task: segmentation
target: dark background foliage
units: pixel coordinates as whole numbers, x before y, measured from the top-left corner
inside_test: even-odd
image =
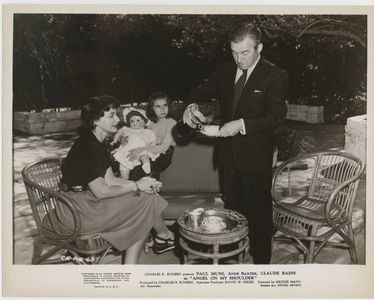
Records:
[[[325,120],[329,122],[344,122],[348,116],[366,113],[366,71],[367,59],[366,34],[367,16],[349,15],[202,15],[143,15],[67,14],[15,14],[14,19],[14,87],[14,110],[29,110],[68,106],[77,109],[90,95],[109,94],[117,97],[124,103],[144,101],[151,92],[161,90],[170,94],[173,100],[183,100],[191,89],[207,76],[218,62],[232,59],[227,41],[227,29],[237,22],[245,20],[255,22],[263,28],[264,57],[288,71],[290,78],[289,102],[298,104],[325,105]]]

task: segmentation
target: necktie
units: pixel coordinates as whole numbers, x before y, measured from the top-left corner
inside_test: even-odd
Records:
[[[235,111],[237,106],[245,84],[247,75],[247,70],[243,70],[243,74],[241,76],[237,81],[235,84],[234,89],[233,102],[233,106],[232,115],[234,115]]]

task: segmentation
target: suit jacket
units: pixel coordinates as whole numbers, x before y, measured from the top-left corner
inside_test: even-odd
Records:
[[[240,133],[232,137],[219,139],[221,158],[222,160],[232,153],[235,167],[241,170],[250,169],[264,169],[271,168],[275,141],[274,129],[285,120],[287,109],[285,100],[288,90],[288,76],[285,71],[265,60],[261,57],[255,68],[249,77],[246,83],[236,108],[233,108],[233,97],[236,71],[237,67],[234,62],[226,63],[219,65],[213,73],[199,86],[189,95],[188,102],[208,101],[212,98],[219,100],[220,108],[220,119],[221,125],[233,120],[243,119],[245,124],[246,132],[245,136]]]

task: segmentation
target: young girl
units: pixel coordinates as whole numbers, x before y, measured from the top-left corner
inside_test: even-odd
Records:
[[[128,179],[130,171],[136,166],[140,165],[145,174],[149,174],[151,171],[151,166],[150,161],[156,159],[159,155],[146,150],[147,147],[156,145],[156,134],[151,130],[147,129],[147,124],[151,122],[147,118],[144,110],[133,108],[132,107],[124,109],[123,114],[126,125],[119,130],[118,131],[113,139],[112,144],[120,142],[119,148],[115,151],[113,155],[120,165],[120,171],[122,179]],[[145,149],[138,153],[135,159],[129,159],[129,152],[133,149],[138,149],[140,148]]]
[[[129,151],[129,157],[131,161],[137,158],[139,154],[145,151],[159,156],[153,161],[151,161],[151,173],[154,178],[159,179],[160,172],[164,171],[171,163],[174,152],[174,148],[176,144],[172,134],[174,126],[176,125],[176,121],[170,117],[172,107],[171,106],[171,102],[168,95],[164,93],[158,92],[150,95],[148,99],[148,104],[147,115],[151,121],[148,127],[150,129],[156,134],[156,145],[141,147]],[[130,179],[132,180],[139,179],[147,175],[141,167],[135,167],[130,173]]]

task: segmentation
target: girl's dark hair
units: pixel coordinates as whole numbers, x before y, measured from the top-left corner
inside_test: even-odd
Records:
[[[119,100],[111,96],[104,95],[100,96],[89,97],[87,104],[82,107],[81,114],[81,125],[80,130],[81,132],[94,130],[93,129],[97,126],[93,123],[98,120],[104,116],[104,111],[108,111],[112,108],[117,108],[119,105]]]
[[[169,117],[171,115],[172,107],[172,103],[169,96],[165,93],[161,92],[154,92],[156,93],[152,93],[148,98],[147,115],[150,120],[154,122],[156,122],[158,121],[157,117],[154,112],[153,106],[155,101],[161,99],[166,99],[168,106],[168,115],[165,117]]]
[[[142,118],[145,124],[148,122],[148,121],[143,114],[137,111],[130,111],[126,116],[126,120],[125,120],[127,128],[128,127],[130,127],[130,121],[131,117],[136,116],[138,116]]]

